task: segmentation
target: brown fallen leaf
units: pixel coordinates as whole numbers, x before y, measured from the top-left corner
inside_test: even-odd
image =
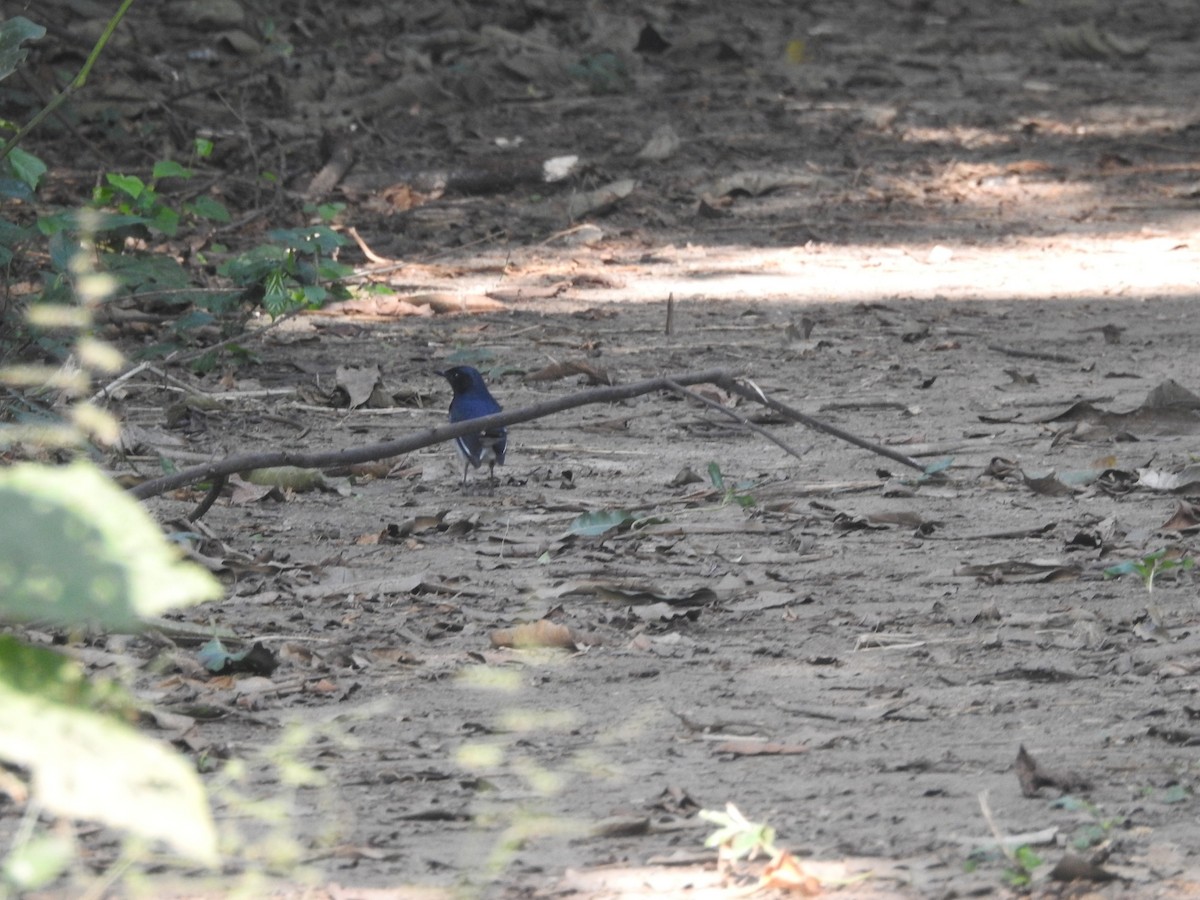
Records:
[[[621,179],[591,191],[578,192],[572,196],[568,203],[567,210],[567,217],[573,221],[589,214],[601,214],[608,211],[633,192],[637,183],[631,179]]]
[[[1065,793],[1090,790],[1090,783],[1077,773],[1069,771],[1054,771],[1041,768],[1021,744],[1016,761],[1016,770],[1023,796],[1028,797],[1038,797],[1041,787],[1054,787]]]
[[[278,488],[270,485],[256,485],[244,480],[239,475],[232,475],[226,480],[231,489],[230,506],[240,506],[258,502],[268,498],[279,500],[284,500],[283,495]]]
[[[374,296],[330,303],[319,310],[311,311],[306,314],[315,317],[350,316],[372,318],[393,318],[403,316],[429,316],[433,314],[433,308],[412,303],[396,295]]]
[[[1026,475],[1023,476],[1025,485],[1036,493],[1045,496],[1070,496],[1076,493],[1075,489],[1059,480],[1055,473],[1038,478],[1032,478]]]
[[[1085,858],[1067,851],[1050,872],[1050,878],[1059,881],[1082,881],[1107,882],[1115,880],[1118,876]]]
[[[529,383],[558,380],[576,375],[584,375],[590,385],[610,385],[614,383],[611,377],[606,371],[597,368],[586,362],[580,361],[555,362],[541,369],[526,376],[524,380]]]
[[[491,633],[490,640],[493,647],[522,649],[542,647],[576,649],[576,642],[569,627],[545,619],[541,619],[531,623],[524,623],[510,629],[497,629]]]
[[[371,397],[381,378],[381,368],[377,363],[369,366],[339,366],[335,371],[335,380],[336,388],[333,400],[334,405],[344,408],[354,409],[365,405]]]
[[[1200,528],[1200,511],[1196,506],[1181,500],[1175,512],[1166,522],[1159,526],[1160,530],[1190,531]]]
[[[377,199],[380,204],[386,206],[389,212],[396,213],[403,212],[425,204],[440,196],[441,192],[424,193],[415,189],[409,184],[401,182],[391,185],[378,192]]]
[[[803,864],[787,851],[783,851],[767,863],[760,877],[759,890],[781,890],[794,892],[802,896],[816,896],[824,892],[821,882],[806,870]]]

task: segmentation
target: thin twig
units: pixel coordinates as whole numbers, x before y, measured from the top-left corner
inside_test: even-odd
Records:
[[[144,361],[125,372],[99,390],[90,398],[89,403],[96,404],[101,398],[105,396],[116,387],[137,375],[141,372],[152,367],[148,361]]]
[[[1052,362],[1071,364],[1079,364],[1079,360],[1069,356],[1054,353],[1030,350],[999,345],[987,345],[987,349],[1010,356]]]
[[[1010,862],[1015,862],[1016,858],[1014,850],[1010,847],[1006,837],[995,822],[988,799],[989,794],[988,790],[982,790],[978,796],[978,800],[982,814],[1001,850]]]
[[[781,414],[810,428],[821,431],[864,449],[923,472],[926,467],[918,461],[891,449],[858,437],[835,426],[812,417],[768,396],[751,381],[748,387],[725,375],[721,380],[714,382],[720,387],[755,402],[761,403]]]
[[[354,226],[349,226],[346,231],[353,239],[356,243],[366,259],[370,262],[375,264],[384,265],[390,264],[397,261],[380,256],[373,251]]]
[[[672,381],[668,380],[667,384],[670,389],[682,395],[698,401],[715,410],[720,412],[738,422],[755,433],[774,443],[790,455],[799,460],[803,460],[803,454],[767,430],[751,422],[741,415],[726,407]]]

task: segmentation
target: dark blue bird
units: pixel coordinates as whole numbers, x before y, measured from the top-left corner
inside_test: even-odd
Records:
[[[456,423],[501,412],[501,407],[490,393],[479,371],[469,366],[458,366],[436,373],[447,379],[453,391],[453,398],[449,407],[449,422]],[[506,429],[501,426],[478,433],[465,435],[456,439],[457,448],[465,462],[462,484],[465,488],[469,467],[479,468],[483,463],[487,463],[489,470],[489,483],[492,479],[495,465],[504,463],[507,439]]]

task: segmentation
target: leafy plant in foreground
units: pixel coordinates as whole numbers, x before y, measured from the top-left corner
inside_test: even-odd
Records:
[[[131,727],[134,705],[120,684],[88,677],[80,665],[64,655],[20,639],[19,624],[29,622],[75,631],[90,627],[129,632],[163,610],[221,596],[221,585],[203,569],[181,560],[143,509],[90,462],[80,460],[64,467],[25,462],[0,469],[0,620],[9,632],[0,637],[0,758],[4,792],[23,801],[26,816],[0,862],[0,897],[40,887],[60,876],[76,856],[71,830],[46,828],[45,818],[95,820],[143,839],[160,841],[195,864],[214,865],[218,859],[216,831],[201,782],[189,762],[164,743],[146,737]],[[14,308],[0,308],[3,326],[19,321],[29,335],[53,327],[85,369],[77,374],[51,366],[0,367],[0,384],[16,397],[24,390],[53,390],[69,409],[65,421],[0,424],[0,447],[34,451],[52,444],[73,448],[115,437],[116,423],[107,414],[79,400],[89,389],[88,368],[110,372],[122,364],[118,351],[92,336],[93,309],[112,292],[113,279],[92,269],[91,237],[83,233],[76,242],[51,242],[64,276],[60,303],[44,298],[20,316]],[[30,200],[45,168],[14,145],[52,106],[0,146],[0,199]],[[45,33],[24,19],[0,22],[0,78],[25,58],[21,42]],[[17,245],[36,236],[31,230],[0,219],[0,264],[11,266]],[[132,0],[125,0],[72,85],[79,85]]]
[[[273,243],[262,245],[228,260],[217,271],[243,288],[261,290],[261,303],[269,314],[275,317],[297,309],[318,308],[332,298],[345,298],[350,295],[337,281],[353,273],[352,269],[332,259],[335,251],[346,243],[346,239],[326,224],[297,229],[277,229],[267,233]]]
[[[724,811],[702,810],[698,813],[700,818],[719,827],[705,839],[705,847],[720,848],[729,859],[752,859],[761,853],[773,857],[781,852],[775,844],[776,832],[772,826],[747,820],[736,806],[729,802]]]
[[[1103,574],[1106,579],[1116,578],[1128,574],[1137,574],[1142,580],[1148,593],[1152,592],[1155,579],[1158,574],[1175,569],[1188,570],[1194,568],[1195,562],[1191,557],[1181,558],[1167,555],[1169,550],[1165,548],[1146,555],[1139,560],[1128,560],[1105,569]]]
[[[1072,812],[1084,812],[1092,819],[1084,823],[1073,832],[1070,838],[1071,849],[1082,852],[1103,843],[1114,829],[1124,824],[1126,820],[1123,816],[1103,816],[1099,807],[1081,798],[1068,794],[1057,799],[1051,805],[1055,808],[1063,809]]]
[[[37,812],[70,819],[96,820],[168,844],[177,852],[205,865],[217,861],[216,833],[202,786],[189,762],[166,745],[138,733],[125,718],[132,704],[116,684],[88,679],[79,664],[58,653],[6,635],[0,639],[0,760],[29,772],[30,807],[35,813],[0,865],[0,888],[24,890],[52,881],[69,863],[74,849],[53,834],[36,832]],[[222,588],[205,570],[181,560],[143,509],[90,462],[79,461],[62,468],[27,462],[0,470],[0,622],[36,622],[69,629],[92,627],[125,632],[139,629],[143,620],[171,608],[221,596]],[[0,445],[6,444],[15,427],[0,428]]]
[[[785,849],[780,848],[775,844],[776,832],[771,825],[749,821],[733,803],[727,803],[724,811],[700,810],[699,817],[719,827],[705,840],[705,847],[718,847],[721,860],[727,863],[742,859],[751,860],[762,853],[770,858],[763,868],[757,886],[759,890],[780,890],[792,892],[802,896],[814,896],[823,892],[824,886],[835,886],[830,882],[824,883],[806,868],[805,864]],[[838,883],[843,885],[868,878],[868,873]]]
[[[1045,862],[1027,845],[1022,844],[1014,849],[1010,857],[1010,865],[1004,874],[1005,881],[1011,886],[1018,888],[1030,886],[1035,870]]]
[[[749,482],[727,483],[717,462],[713,461],[708,464],[707,470],[713,487],[723,493],[721,505],[728,505],[734,503],[743,508],[750,508],[756,504],[756,500],[748,491],[754,484]]]

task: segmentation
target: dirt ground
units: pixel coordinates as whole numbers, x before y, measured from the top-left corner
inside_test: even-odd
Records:
[[[179,893],[221,893],[257,873],[280,891],[311,896],[731,896],[753,885],[762,863],[718,873],[698,810],[737,805],[840,897],[956,897],[1012,891],[997,834],[1036,851],[1035,893],[1160,898],[1200,892],[1196,846],[1200,623],[1195,570],[1104,579],[1104,568],[1158,551],[1196,555],[1200,370],[1192,309],[1200,265],[1197,10],[1191,2],[970,3],[963,0],[590,4],[565,14],[541,3],[339,4],[253,0],[139,8],[75,105],[73,157],[43,143],[62,203],[100,171],[142,167],[208,133],[218,147],[206,181],[236,211],[234,224],[183,253],[253,246],[267,227],[304,225],[301,194],[341,145],[354,162],[319,199],[346,203],[337,227],[355,228],[374,261],[353,245],[341,255],[395,294],[251,333],[206,376],[168,365],[123,381],[110,400],[132,437],[114,472],[151,475],[240,451],[337,449],[396,437],[443,422],[450,392],[434,370],[459,362],[479,366],[507,410],[585,389],[582,376],[529,378],[556,363],[579,364],[617,383],[722,366],[791,406],[933,467],[929,475],[728,396],[706,393],[787,443],[801,459],[711,408],[664,392],[515,425],[496,489],[460,491],[458,460],[446,445],[420,450],[369,473],[327,475],[325,490],[233,488],[193,527],[183,520],[205,492],[191,487],[148,502],[168,532],[199,532],[193,546],[227,582],[227,598],[178,618],[269,649],[280,665],[270,674],[210,677],[186,637],[100,638],[78,651],[100,669],[132,663],[140,695],[165,712],[156,725],[211,773],[217,816],[230,842],[225,873],[170,882]],[[493,632],[545,618],[571,628],[575,649],[512,650],[493,645]],[[53,31],[38,73],[76,65],[69,40],[95,24],[70,18]],[[371,407],[340,408],[330,389],[378,365],[380,388]],[[632,510],[640,525],[593,538],[570,532],[581,513]],[[122,318],[110,331],[130,355],[162,334]],[[1048,870],[1071,854],[1100,866],[1083,883],[1052,880]],[[1047,773],[1047,784],[1023,793],[1017,757],[1022,745]],[[541,160],[574,154],[580,161],[564,181],[538,183]],[[88,845],[93,870],[113,863],[118,843],[98,833]],[[187,392],[210,402],[182,417],[163,414]],[[228,22],[183,16],[195,5],[228,12]],[[247,760],[241,780],[222,773],[223,758]],[[0,806],[0,834],[10,834],[18,814]],[[616,184],[607,203],[587,193]]]

